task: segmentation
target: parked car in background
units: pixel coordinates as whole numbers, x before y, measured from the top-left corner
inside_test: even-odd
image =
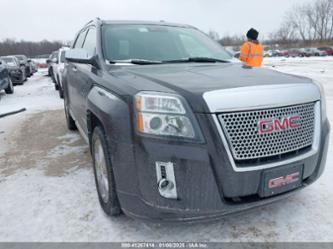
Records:
[[[53,66],[56,62],[57,64],[58,52],[59,51],[56,51],[52,52],[52,53],[47,60],[48,68],[48,74],[51,78],[54,84],[56,82],[53,74]],[[57,89],[57,87],[55,84],[55,88]]]
[[[49,57],[49,54],[45,54],[43,55],[35,56],[32,60],[36,65],[38,70],[38,68],[43,69],[48,68],[48,64],[47,61]]]
[[[264,57],[272,57],[273,56],[272,51],[273,50],[266,50],[268,51],[264,51]]]
[[[264,57],[276,57],[280,56],[280,51],[278,50],[268,50],[264,52]]]
[[[30,65],[31,60],[26,57],[28,56],[22,55],[13,55],[19,60],[20,64],[25,66],[25,72],[27,77],[29,77],[33,75],[32,68],[31,63]]]
[[[3,56],[5,57],[0,57],[0,61],[1,59],[6,65],[11,79],[14,84],[18,84],[23,85],[26,80],[27,79],[25,71],[25,66],[21,66],[19,60],[14,56]]]
[[[41,59],[40,59],[35,63],[37,63],[37,67],[41,69],[49,68],[48,67],[48,63],[47,63],[45,58],[45,61],[41,61]]]
[[[7,94],[13,94],[14,92],[14,88],[13,83],[11,80],[8,69],[7,68],[6,64],[4,61],[0,60],[0,91],[4,89]]]
[[[240,57],[240,51],[237,51],[235,52],[233,57],[239,59]]]
[[[63,81],[64,93],[64,109],[68,128],[72,130],[77,128],[90,147],[99,202],[106,214],[115,216],[124,213],[133,217],[167,221],[180,221],[216,218],[220,216],[264,205],[285,198],[316,181],[324,170],[328,147],[330,126],[326,113],[324,93],[320,85],[311,79],[282,73],[264,68],[254,70],[235,62],[224,48],[202,32],[192,26],[162,22],[102,21],[98,19],[85,25],[78,33],[70,50],[66,52],[66,62]],[[304,197],[303,202],[313,201]]]
[[[332,56],[333,54],[333,48],[329,46],[325,46],[323,47],[319,47],[318,50],[326,52],[327,55]]]
[[[280,52],[280,56],[287,57],[288,55],[288,50],[281,50]]]
[[[37,66],[37,68],[44,69],[48,69],[48,67],[47,58],[43,59],[44,58],[37,58],[39,59],[34,59],[35,62]]]
[[[303,51],[306,57],[317,56],[326,56],[327,54],[327,52],[325,51],[320,50],[316,48],[304,48]]]
[[[38,67],[36,63],[34,63],[36,62],[30,59],[31,69],[32,67],[32,72],[33,74],[37,72],[38,72]]]
[[[305,53],[302,50],[298,49],[290,49],[288,50],[287,51],[287,52],[285,56],[288,57],[305,57]]]
[[[62,81],[63,73],[65,62],[65,52],[70,48],[64,47],[62,48],[60,48],[57,54],[57,56],[56,60],[54,60],[52,68],[55,81],[55,87],[58,91],[59,89],[59,94],[60,98],[63,98],[63,86]]]

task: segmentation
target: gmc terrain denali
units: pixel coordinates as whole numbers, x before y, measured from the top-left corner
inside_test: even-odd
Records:
[[[270,203],[287,196],[315,181],[323,173],[328,145],[329,123],[326,116],[324,96],[320,86],[310,79],[281,73],[272,70],[246,67],[234,61],[222,47],[197,29],[190,26],[160,22],[102,21],[96,18],[79,31],[70,50],[66,51],[66,63],[63,80],[65,110],[68,128],[72,130],[78,128],[82,135],[90,145],[99,200],[104,211],[110,215],[117,215],[122,212],[133,217],[160,220],[175,220],[208,219]]]

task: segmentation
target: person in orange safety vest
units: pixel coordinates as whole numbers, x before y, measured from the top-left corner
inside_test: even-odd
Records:
[[[246,35],[248,39],[242,46],[240,52],[240,60],[244,62],[247,66],[254,67],[259,67],[262,65],[263,59],[263,46],[259,43],[258,39],[259,33],[258,31],[252,28],[247,32],[247,34]]]

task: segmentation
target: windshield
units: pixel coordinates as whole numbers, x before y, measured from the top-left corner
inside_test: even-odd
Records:
[[[9,66],[16,66],[16,63],[14,59],[12,58],[4,57],[0,59],[2,60]]]
[[[105,59],[112,61],[130,60],[135,59],[155,61],[160,61],[179,60],[194,57],[202,57],[213,58],[221,60],[231,60],[232,58],[228,52],[219,44],[201,32],[192,28],[157,25],[139,25],[134,24],[130,25],[124,24],[108,24],[103,26],[103,48]]]
[[[20,60],[25,60],[25,57],[21,55],[17,55],[16,57]]]

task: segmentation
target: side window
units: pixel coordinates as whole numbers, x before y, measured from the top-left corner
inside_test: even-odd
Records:
[[[94,55],[96,52],[96,32],[95,28],[90,28],[88,31],[86,38],[84,42],[83,47],[90,55]]]
[[[85,39],[86,34],[86,30],[82,32],[81,32],[77,38],[75,42],[74,48],[82,48],[83,43]]]

